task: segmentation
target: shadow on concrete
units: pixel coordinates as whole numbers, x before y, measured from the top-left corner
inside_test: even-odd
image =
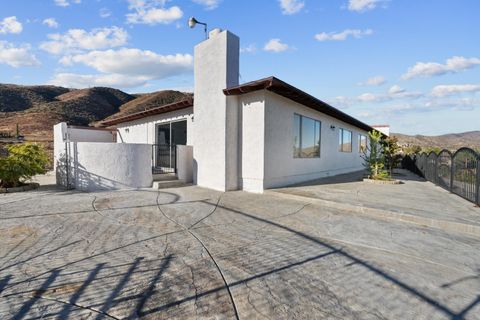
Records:
[[[147,309],[147,304],[156,291],[157,284],[161,284],[164,289],[178,284],[176,283],[162,282],[162,277],[169,267],[173,257],[171,253],[162,259],[159,267],[153,276],[148,280],[146,288],[142,292],[120,297],[119,295],[131,280],[132,275],[142,262],[143,258],[137,258],[131,263],[123,264],[130,266],[125,273],[112,275],[108,277],[120,277],[117,283],[105,299],[99,302],[88,305],[82,305],[78,302],[89,286],[95,281],[104,278],[99,276],[100,272],[110,266],[104,263],[98,264],[94,269],[89,271],[86,278],[67,300],[49,299],[55,302],[65,304],[60,312],[42,315],[42,317],[50,317],[69,318],[74,310],[87,309],[97,314],[97,319],[104,317],[118,319],[108,313],[112,307],[122,302],[135,300],[134,306],[130,311],[129,319],[156,316],[157,313],[177,307],[187,302],[225,290],[225,286],[219,286],[209,290],[201,291],[183,298],[172,295],[168,296],[169,301],[160,305]],[[205,201],[198,201],[220,208],[236,215],[257,221],[261,223],[289,233],[308,241],[321,249],[327,250],[327,252],[271,269],[231,283],[227,283],[228,288],[232,288],[249,283],[253,280],[258,279],[318,260],[333,255],[339,255],[349,260],[351,265],[359,265],[389,283],[442,313],[450,319],[464,319],[471,310],[480,304],[480,296],[475,297],[471,302],[461,310],[457,312],[420,290],[402,281],[376,266],[319,238],[267,219],[222,205]],[[0,292],[6,288],[22,283],[41,280],[41,276],[47,276],[37,289],[33,289],[31,298],[24,302],[14,316],[15,320],[25,318],[39,299],[47,299],[46,294],[56,287],[52,285],[59,276],[61,270],[70,265],[97,257],[129,246],[166,235],[162,234],[140,240],[71,262],[65,264],[19,282],[8,285],[13,276],[8,274],[0,282]],[[173,281],[182,282],[186,279],[174,279]],[[456,282],[463,281],[469,279],[461,279]],[[454,283],[445,285],[446,288]],[[181,198],[177,194],[177,199]],[[12,296],[18,293],[8,295]]]

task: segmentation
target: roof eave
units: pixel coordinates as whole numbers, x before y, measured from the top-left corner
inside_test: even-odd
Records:
[[[267,90],[318,111],[358,127],[367,131],[371,131],[375,129],[362,122],[324,102],[297,88],[275,77],[270,77],[229,88],[223,90],[225,95],[239,95],[260,90]]]
[[[100,124],[105,127],[111,126],[140,119],[156,115],[174,111],[183,109],[193,107],[193,99],[187,99],[158,107],[143,111],[138,112],[128,115],[114,119],[103,121]]]

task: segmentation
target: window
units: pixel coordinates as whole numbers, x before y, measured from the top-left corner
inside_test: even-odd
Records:
[[[341,128],[339,130],[339,151],[344,152],[352,152],[352,132],[348,130]]]
[[[321,122],[313,119],[296,114],[294,114],[294,142],[294,158],[311,158],[320,157],[321,124]]]
[[[364,152],[365,149],[366,151],[367,143],[367,137],[365,135],[359,134],[358,137],[358,151],[360,152]]]

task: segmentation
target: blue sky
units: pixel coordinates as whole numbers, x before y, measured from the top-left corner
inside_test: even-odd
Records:
[[[266,0],[182,0],[15,0],[0,8],[0,82],[23,84],[53,84],[71,87],[110,86],[130,92],[149,92],[162,89],[193,90],[193,46],[204,38],[202,28],[190,29],[185,25],[190,15],[208,23],[209,28],[219,27],[233,32],[241,38],[241,83],[273,75],[321,99],[369,124],[390,124],[393,132],[432,135],[480,129],[480,18],[480,1],[474,0]]]

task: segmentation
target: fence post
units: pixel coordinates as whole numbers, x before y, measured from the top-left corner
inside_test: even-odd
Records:
[[[477,154],[477,160],[476,177],[476,204],[479,205],[480,205],[480,154]]]
[[[453,188],[454,174],[454,158],[452,153],[451,157],[450,170],[450,192],[453,192]]]

